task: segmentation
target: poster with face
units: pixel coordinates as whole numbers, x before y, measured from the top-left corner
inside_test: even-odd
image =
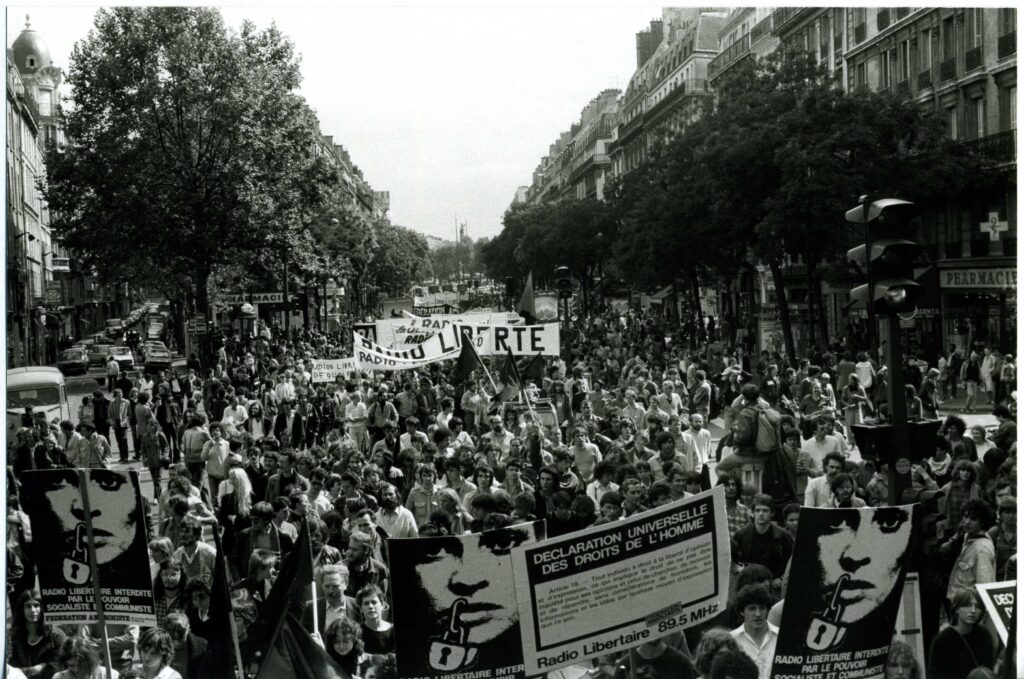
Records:
[[[22,503],[31,520],[34,537],[33,544],[41,592],[48,622],[55,624],[90,624],[99,620],[93,579],[98,576],[107,624],[155,625],[156,621],[147,545],[147,535],[138,472],[101,469],[61,469],[25,472],[22,477]]]
[[[806,509],[801,510],[794,552],[808,557],[792,560],[772,675],[775,679],[838,676],[843,672],[856,672],[847,676],[882,677],[899,609],[912,539],[914,505],[857,509]]]
[[[404,679],[424,677],[443,677],[470,672],[489,672],[488,677],[524,677],[523,656],[520,642],[519,617],[511,559],[512,548],[544,538],[544,521],[540,521],[471,535],[388,540],[392,571],[395,633],[399,675]]]

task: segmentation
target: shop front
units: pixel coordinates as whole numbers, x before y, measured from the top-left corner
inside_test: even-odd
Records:
[[[1003,352],[1016,353],[1017,283],[1016,262],[1011,258],[994,259],[971,266],[951,261],[949,268],[939,265],[939,287],[941,295],[942,334],[944,349],[955,343],[965,355],[972,348],[991,347]]]

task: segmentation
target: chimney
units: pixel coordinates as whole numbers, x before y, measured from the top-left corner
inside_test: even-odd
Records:
[[[660,19],[650,21],[650,28],[637,33],[636,38],[637,60],[637,68],[640,68],[651,57],[663,38],[663,23]]]

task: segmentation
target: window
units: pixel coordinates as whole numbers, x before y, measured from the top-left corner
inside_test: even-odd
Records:
[[[879,85],[881,89],[887,89],[891,87],[893,83],[892,79],[893,75],[891,67],[892,57],[896,52],[887,50],[879,53],[879,66],[880,80]]]
[[[910,44],[908,39],[898,44],[897,51],[897,81],[901,82],[908,80],[910,73]]]
[[[971,102],[972,115],[971,128],[975,139],[979,139],[985,137],[985,100],[982,96]]]
[[[930,71],[933,65],[932,58],[932,44],[933,30],[925,29],[921,34],[918,42],[919,46],[918,50],[920,58],[919,72]]]
[[[948,60],[955,57],[955,26],[953,16],[942,21],[942,35],[943,59]]]
[[[946,120],[947,131],[950,139],[955,140],[959,138],[958,133],[958,119],[956,107],[951,107],[947,109]]]
[[[1005,89],[1008,103],[1008,124],[1007,129],[1016,129],[1015,115],[1016,99],[1016,87],[1014,86]]]
[[[862,62],[856,65],[856,71],[855,83],[858,88],[865,87],[867,84],[867,71],[865,62]]]
[[[819,59],[823,61],[829,59],[829,41],[831,33],[830,28],[830,16],[826,14],[820,19],[819,34]]]
[[[1011,8],[998,9],[999,15],[999,35],[1005,35],[1015,31],[1015,24],[1016,10]]]
[[[979,8],[965,10],[966,35],[967,47],[969,49],[982,46],[983,17],[983,10]]]

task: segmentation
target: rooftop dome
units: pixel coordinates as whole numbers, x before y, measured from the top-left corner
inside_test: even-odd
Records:
[[[12,46],[14,61],[22,75],[33,75],[41,68],[52,65],[50,53],[47,45],[40,35],[30,27],[29,15],[26,15],[26,23],[25,28],[16,39]]]

